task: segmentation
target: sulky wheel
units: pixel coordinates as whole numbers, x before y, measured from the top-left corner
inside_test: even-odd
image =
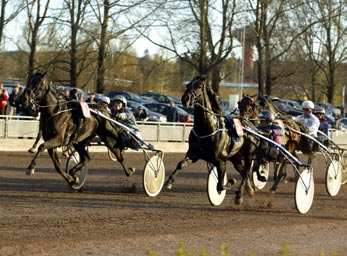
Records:
[[[314,184],[313,171],[308,169],[305,169],[298,177],[295,189],[295,201],[296,207],[299,212],[303,214],[307,213],[310,209],[312,205],[313,201],[314,193]]]
[[[77,184],[70,185],[71,188],[75,190],[80,190],[83,186],[85,183],[87,177],[88,171],[88,169],[86,165],[76,171],[74,176],[78,178],[79,179],[79,183]],[[80,158],[78,153],[77,151],[73,151],[72,154],[71,152],[66,163],[66,172],[68,172],[80,162]]]
[[[222,204],[226,195],[226,190],[224,190],[220,192],[217,191],[218,177],[217,169],[213,164],[209,163],[208,164],[207,163],[209,175],[208,174],[207,186],[208,198],[211,204],[212,205],[217,206]],[[227,175],[225,172],[224,180],[224,184],[227,184],[228,180],[227,179]]]
[[[337,195],[340,189],[342,181],[342,166],[343,166],[341,162],[336,160],[331,160],[327,167],[327,168],[325,180],[326,182],[326,190],[329,195],[333,197]]]
[[[259,189],[260,190],[264,188],[267,182],[265,181],[260,181],[258,178],[257,172],[255,171],[253,171],[252,174],[252,180],[255,188]],[[262,176],[266,178],[266,180],[268,180],[269,172],[270,165],[269,162],[267,162],[259,165],[259,170],[258,170],[261,175]]]
[[[144,167],[143,178],[143,186],[145,191],[148,196],[153,197],[157,196],[160,193],[164,183],[165,175],[165,167],[162,158],[157,155],[155,155],[148,160]]]

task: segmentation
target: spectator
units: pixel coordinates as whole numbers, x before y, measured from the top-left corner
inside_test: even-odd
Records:
[[[7,115],[15,115],[17,114],[16,110],[17,106],[19,103],[19,99],[20,95],[19,92],[19,88],[15,87],[9,97],[9,99],[7,109]]]
[[[170,102],[170,107],[166,114],[167,116],[167,122],[179,122],[179,117],[178,112],[173,101]]]
[[[1,91],[0,98],[0,115],[4,115],[6,114],[6,110],[9,98],[8,93],[6,89],[2,89]]]
[[[139,106],[136,111],[134,115],[135,115],[136,122],[137,121],[145,121],[149,118],[149,114],[145,109],[144,110],[142,106]]]

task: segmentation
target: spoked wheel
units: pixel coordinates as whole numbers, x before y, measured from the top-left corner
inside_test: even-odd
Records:
[[[209,174],[208,177],[207,184],[208,198],[211,204],[212,205],[217,206],[222,204],[226,195],[226,190],[220,191],[222,192],[217,191],[218,177],[217,169],[213,164],[209,163],[207,165]],[[224,184],[227,184],[228,180],[227,179],[227,175],[226,172],[223,181]]]
[[[267,182],[265,181],[260,181],[258,178],[257,172],[254,169],[252,177],[253,183],[256,188],[260,190],[264,188]],[[268,180],[269,172],[270,163],[268,162],[267,162],[259,165],[259,169],[258,171],[260,174],[262,176]]]
[[[332,160],[328,165],[326,173],[326,180],[325,178],[326,183],[326,187],[327,193],[331,196],[336,196],[338,193],[340,189],[342,181],[342,166],[341,162],[336,160]]]
[[[312,205],[313,201],[314,193],[314,184],[313,171],[308,169],[305,169],[299,176],[296,184],[295,191],[295,201],[296,207],[299,212],[303,214],[307,213],[310,209]]]
[[[117,160],[116,156],[114,154],[111,150],[108,149],[108,155],[111,160],[116,162]]]
[[[71,188],[75,190],[80,190],[83,186],[85,183],[87,176],[88,170],[87,166],[83,166],[81,169],[77,170],[74,176],[78,178],[79,180],[79,184],[76,184],[70,185]],[[68,172],[80,162],[80,158],[78,153],[77,151],[73,151],[68,158],[66,165],[66,172]]]
[[[148,196],[153,197],[157,196],[160,192],[163,186],[165,177],[165,167],[162,158],[157,155],[155,155],[148,160],[144,167],[143,178],[143,186],[145,191]]]

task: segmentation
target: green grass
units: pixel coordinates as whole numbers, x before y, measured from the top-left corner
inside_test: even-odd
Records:
[[[186,249],[183,243],[178,243],[178,248],[174,256],[213,256],[215,255],[210,255],[206,252],[206,248],[204,247],[201,248],[201,252],[199,254],[195,254],[190,251]],[[232,256],[230,253],[229,247],[222,244],[220,248],[221,252],[220,251],[220,256]],[[282,242],[282,250],[279,255],[282,256],[288,256],[290,252],[288,245],[284,242],[283,244]],[[159,252],[156,252],[150,249],[147,250],[147,255],[150,256],[161,256]],[[321,251],[319,255],[320,256],[327,256],[329,255],[324,253],[326,252]],[[253,253],[248,253],[247,256],[256,256],[256,253],[251,252]],[[333,256],[338,256],[338,252],[334,252],[330,255]],[[167,256],[169,255],[164,255]]]

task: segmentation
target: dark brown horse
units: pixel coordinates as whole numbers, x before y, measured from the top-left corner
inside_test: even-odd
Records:
[[[43,151],[47,149],[56,170],[68,183],[71,186],[80,182],[74,174],[76,171],[84,166],[90,158],[85,146],[92,138],[98,135],[108,148],[112,151],[123,168],[127,176],[133,175],[135,169],[130,167],[126,169],[121,149],[119,146],[119,128],[103,118],[97,115],[93,114],[88,118],[86,118],[79,133],[73,136],[75,140],[71,141],[71,137],[76,131],[76,123],[73,117],[81,111],[74,108],[66,98],[62,97],[46,79],[45,73],[37,72],[31,79],[21,97],[21,101],[24,105],[28,100],[35,102],[40,108],[40,129],[42,129],[42,135],[44,142],[39,146],[38,150],[27,169],[27,174],[33,174],[36,167],[36,161]],[[60,164],[60,159],[56,148],[72,144],[80,156],[80,162],[73,170],[67,171],[63,170]]]
[[[171,189],[175,180],[177,173],[186,167],[200,159],[213,164],[217,169],[218,176],[217,191],[220,192],[228,188],[230,184],[227,185],[223,184],[224,176],[226,172],[226,161],[231,161],[236,170],[241,174],[242,178],[239,189],[236,193],[235,204],[241,204],[243,200],[242,196],[245,188],[250,196],[255,194],[250,182],[248,172],[250,168],[252,155],[259,143],[257,138],[243,134],[237,134],[225,116],[221,114],[221,109],[215,96],[213,91],[209,87],[204,84],[206,77],[202,76],[197,76],[188,84],[182,98],[182,104],[186,107],[194,106],[194,125],[189,136],[189,148],[184,159],[178,163],[176,168],[166,182],[166,188]],[[242,127],[239,127],[242,131]]]
[[[309,159],[308,164],[311,164],[312,158],[311,159],[312,152],[307,150],[303,144],[301,135],[295,131],[303,132],[304,129],[301,125],[294,121],[292,117],[287,115],[279,110],[267,97],[262,97],[250,96],[239,103],[240,113],[241,116],[246,116],[250,119],[256,119],[257,113],[261,110],[268,110],[275,114],[277,121],[282,123],[285,130],[285,134],[282,138],[282,143],[287,150],[294,156],[298,158],[296,152],[298,150],[302,151],[305,154],[309,154]],[[286,181],[287,176],[286,169],[286,162],[280,162],[279,165],[275,165],[274,183],[270,190],[275,193],[281,180]]]

